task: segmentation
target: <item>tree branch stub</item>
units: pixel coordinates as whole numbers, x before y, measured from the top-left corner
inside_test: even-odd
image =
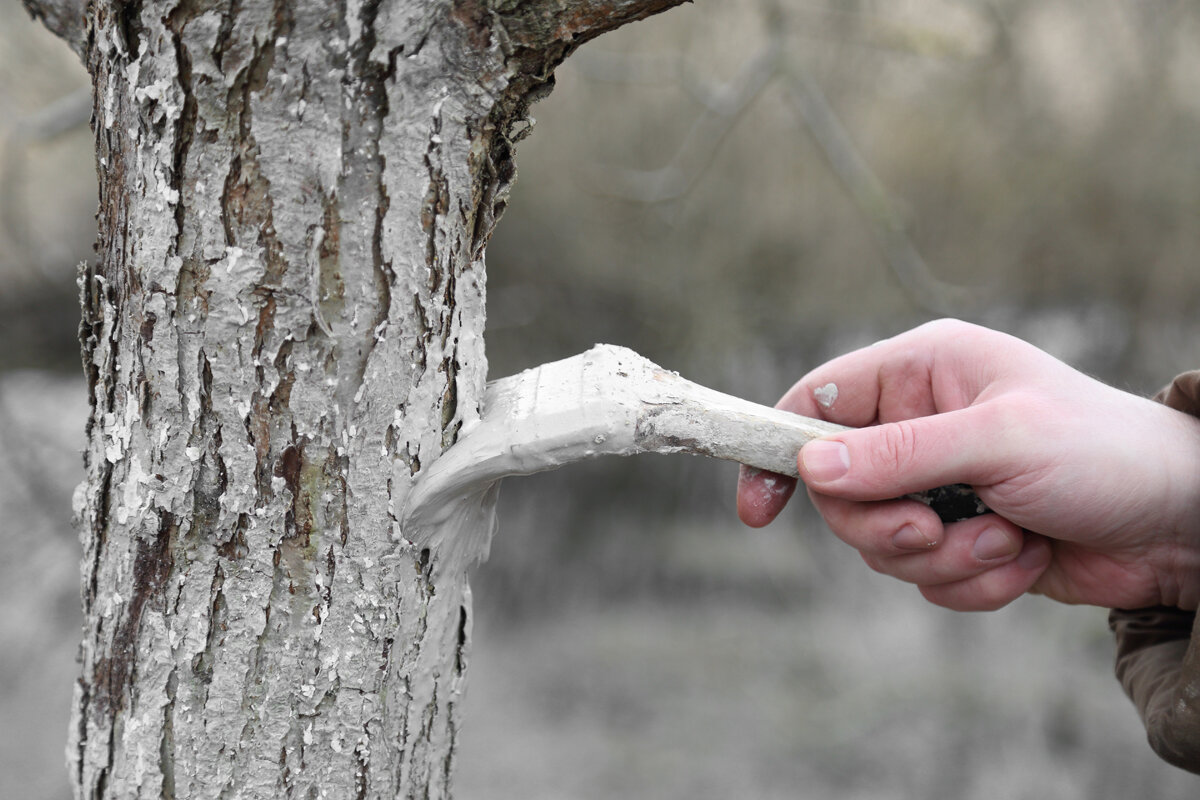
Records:
[[[83,54],[85,43],[86,22],[85,17],[86,2],[79,0],[22,0],[22,4],[33,18],[42,22],[47,29],[64,40],[78,56]]]

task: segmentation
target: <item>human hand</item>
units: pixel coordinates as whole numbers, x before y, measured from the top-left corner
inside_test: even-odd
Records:
[[[857,549],[871,568],[917,585],[929,601],[962,611],[999,608],[1029,590],[1065,602],[1131,608],[1160,604],[1196,609],[1200,596],[1200,420],[1098,382],[1017,338],[954,320],[943,319],[831,361],[803,377],[778,403],[777,408],[864,429],[839,433],[809,443],[800,451],[799,470],[814,504],[836,535]],[[738,489],[738,514],[748,526],[765,526],[784,508],[796,484],[793,479],[743,468]],[[994,513],[944,525],[930,509],[901,495],[951,483],[969,483]],[[837,387],[836,399],[826,407],[813,393],[831,383]]]

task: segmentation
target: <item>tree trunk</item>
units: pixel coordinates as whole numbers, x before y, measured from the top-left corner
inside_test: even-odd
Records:
[[[69,754],[76,797],[445,797],[449,791],[471,625],[465,566],[486,547],[486,537],[472,531],[474,551],[443,569],[437,551],[410,541],[398,518],[413,481],[478,415],[485,376],[483,251],[514,176],[511,146],[530,102],[551,87],[551,69],[579,44],[602,31],[673,5],[679,0],[294,2],[255,0],[92,0],[84,26],[68,0],[53,0],[52,28],[75,39],[95,82],[93,119],[100,173],[99,263],[81,272],[82,332],[92,405],[85,482],[75,499],[82,530],[85,627]],[[487,514],[471,523],[490,530]]]

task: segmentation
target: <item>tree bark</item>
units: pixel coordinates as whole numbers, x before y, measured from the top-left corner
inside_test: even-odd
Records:
[[[76,797],[448,797],[472,623],[465,564],[482,554],[486,538],[452,568],[440,568],[437,553],[410,540],[398,516],[416,477],[478,417],[484,382],[484,248],[515,176],[511,150],[530,102],[551,88],[553,67],[587,38],[680,0],[423,1],[93,0],[82,42],[94,86],[93,120],[100,173],[99,263],[81,270],[82,334],[91,399],[86,480],[75,498],[83,545],[82,592],[86,620],[68,755]]]
[[[84,0],[22,0],[23,5],[33,18],[39,20],[53,33],[65,41],[76,54],[82,55],[85,47],[85,31],[86,25]]]

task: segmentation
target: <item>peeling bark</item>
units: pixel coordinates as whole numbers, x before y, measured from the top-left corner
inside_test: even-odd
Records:
[[[94,83],[93,121],[100,173],[99,262],[80,273],[84,359],[91,395],[86,482],[75,497],[84,548],[82,583],[86,622],[68,754],[77,797],[448,797],[471,630],[470,596],[463,570],[441,567],[438,554],[413,541],[398,515],[416,478],[478,418],[484,382],[484,248],[515,176],[512,145],[530,103],[551,87],[553,68],[583,40],[677,2],[499,2],[187,0],[96,0],[89,6],[84,55]]]

